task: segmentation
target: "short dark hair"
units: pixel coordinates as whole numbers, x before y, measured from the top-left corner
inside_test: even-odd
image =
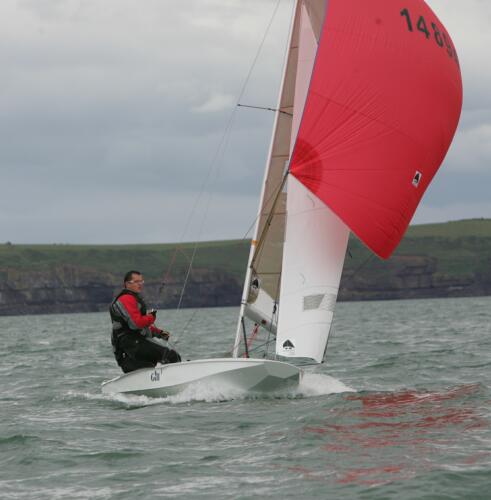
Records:
[[[136,270],[131,270],[127,272],[124,277],[124,283],[131,281],[134,274],[139,275],[143,274],[142,273]]]

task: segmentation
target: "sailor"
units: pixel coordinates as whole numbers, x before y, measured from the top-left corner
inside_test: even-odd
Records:
[[[180,355],[175,351],[151,339],[157,338],[168,340],[170,333],[154,326],[157,311],[148,309],[141,295],[144,283],[142,274],[138,271],[133,270],[126,273],[124,280],[124,287],[113,301],[110,307],[110,312],[112,323],[112,335],[111,339],[114,353],[117,362],[121,369],[126,373],[142,368],[152,368],[158,363],[173,363],[181,361]]]

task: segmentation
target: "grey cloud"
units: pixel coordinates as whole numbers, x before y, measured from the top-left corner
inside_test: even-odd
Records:
[[[188,214],[202,188],[231,113],[276,2],[260,0],[145,0],[145,8],[135,0],[6,0],[0,3],[0,62],[3,71],[0,86],[0,173],[5,194],[0,200],[0,239],[29,242],[113,242],[174,241],[180,238]],[[491,179],[488,150],[479,143],[485,140],[478,131],[491,122],[491,71],[488,61],[490,3],[471,0],[465,3],[431,0],[430,4],[446,24],[459,49],[465,84],[464,114],[453,148],[424,201],[428,217],[454,202],[485,200]],[[208,195],[212,196],[205,233],[200,233],[198,218],[186,238],[240,237],[254,219],[273,117],[269,112],[238,108],[225,149],[220,151],[200,206],[201,214]],[[275,106],[291,1],[285,1],[282,5],[241,101],[245,104]],[[135,229],[128,235],[125,222]]]

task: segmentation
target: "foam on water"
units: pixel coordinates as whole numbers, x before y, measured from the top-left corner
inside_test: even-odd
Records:
[[[300,384],[296,391],[300,395],[307,397],[310,397],[348,392],[356,392],[354,388],[349,387],[339,380],[328,375],[316,373],[305,372]]]
[[[113,402],[120,403],[128,407],[142,407],[168,402],[168,398],[154,398],[141,395],[123,394],[115,393],[111,394],[95,393],[72,391],[68,391],[65,396],[70,399],[82,399],[96,401]]]
[[[313,397],[356,391],[339,380],[327,375],[315,373],[305,373],[298,387],[266,393],[256,393],[229,387],[218,382],[202,381],[193,383],[177,394],[164,397],[150,397],[142,395],[90,393],[85,392],[69,391],[66,396],[73,398],[81,398],[89,400],[117,402],[129,407],[140,407],[158,404],[180,404],[194,402],[218,402],[235,400],[258,399],[273,399]]]
[[[191,384],[178,394],[163,399],[167,402],[174,403],[185,403],[193,401],[214,402],[241,399],[273,399],[313,397],[348,392],[355,392],[355,390],[347,386],[342,382],[328,375],[311,373],[305,373],[300,383],[297,387],[270,392],[265,393],[261,392],[251,392],[230,387],[216,382],[202,381]]]

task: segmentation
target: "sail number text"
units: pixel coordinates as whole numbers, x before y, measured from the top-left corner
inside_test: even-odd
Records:
[[[446,49],[447,54],[459,64],[457,53],[447,33],[443,30],[434,22],[427,23],[427,22],[423,16],[420,15],[415,25],[417,30],[427,38],[425,39],[433,39],[438,46]],[[404,8],[400,13],[401,16],[405,18],[408,30],[408,31],[413,32],[415,31],[412,17],[408,9]],[[430,30],[428,26],[432,27],[430,32]]]

